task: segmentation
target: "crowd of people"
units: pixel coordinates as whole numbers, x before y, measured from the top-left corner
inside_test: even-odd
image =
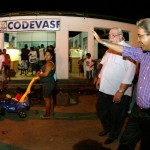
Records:
[[[54,104],[53,99],[55,87],[56,80],[55,65],[55,54],[54,47],[51,45],[47,47],[47,49],[46,51],[43,44],[41,44],[41,48],[40,46],[37,52],[34,48],[35,47],[30,47],[30,51],[28,48],[28,45],[26,44],[25,43],[24,48],[21,49],[21,71],[20,75],[25,74],[26,76],[29,70],[29,66],[31,69],[32,76],[35,70],[36,73],[34,74],[40,78],[40,82],[42,86],[43,98],[44,98],[45,106],[45,114],[40,118],[49,118],[50,116],[54,111]],[[9,72],[11,63],[11,59],[9,54],[7,54],[6,49],[3,49],[3,52],[0,48],[0,78],[2,75],[2,82],[8,78],[8,76],[10,81],[10,79]],[[19,92],[16,98],[17,100],[18,98],[20,99],[22,95],[23,94]]]
[[[25,44],[23,48],[21,50],[21,63],[18,65],[20,66],[19,69],[21,70],[20,75],[24,75],[23,74],[27,75],[30,71],[32,75],[36,75],[37,71],[39,71],[44,64],[46,63],[44,53],[45,55],[46,50],[50,50],[54,52],[55,55],[55,53],[54,46],[52,45],[47,46],[47,48],[44,47],[44,44],[42,44],[37,48],[36,48],[32,46],[29,48],[31,49],[29,49],[27,44]],[[55,57],[54,55],[53,61],[55,62]]]

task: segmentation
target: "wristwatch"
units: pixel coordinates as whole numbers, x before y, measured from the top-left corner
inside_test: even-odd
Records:
[[[124,93],[125,91],[120,89],[118,90],[120,93]]]

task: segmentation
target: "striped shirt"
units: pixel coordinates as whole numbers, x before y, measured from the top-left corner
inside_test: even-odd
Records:
[[[138,81],[136,97],[136,102],[138,106],[142,109],[143,108],[150,108],[150,52],[143,52],[141,48],[129,47],[125,47],[124,45],[123,50],[123,56],[128,56],[135,60],[136,61],[140,63],[139,77]]]

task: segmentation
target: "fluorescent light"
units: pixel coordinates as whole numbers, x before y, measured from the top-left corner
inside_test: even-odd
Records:
[[[17,47],[10,46],[6,48],[7,50],[7,54],[9,54],[11,59],[11,61],[19,61],[19,49],[15,48]]]

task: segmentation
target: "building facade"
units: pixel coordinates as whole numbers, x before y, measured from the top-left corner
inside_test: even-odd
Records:
[[[45,15],[39,14],[34,15],[33,13],[26,15],[26,13],[19,15],[15,14],[2,16],[0,18],[0,47],[1,49],[5,48],[16,47],[19,51],[15,54],[15,58],[13,58],[14,64],[12,64],[12,68],[15,67],[14,63],[19,63],[19,54],[20,50],[26,42],[29,46],[33,46],[37,47],[43,44],[47,47],[48,45],[52,45],[55,47],[56,59],[56,73],[58,79],[69,79],[69,75],[71,72],[75,73],[79,72],[77,66],[78,66],[77,62],[82,56],[88,52],[91,53],[93,59],[99,59],[99,52],[100,50],[97,41],[95,40],[91,30],[97,30],[102,31],[103,36],[105,34],[105,31],[109,31],[110,28],[115,27],[120,27],[127,35],[127,42],[133,46],[137,46],[137,30],[135,24],[127,23],[119,21],[116,21],[105,19],[80,16],[55,15],[43,14]],[[12,48],[10,51],[14,54],[15,52]],[[69,63],[71,59],[71,64]]]

